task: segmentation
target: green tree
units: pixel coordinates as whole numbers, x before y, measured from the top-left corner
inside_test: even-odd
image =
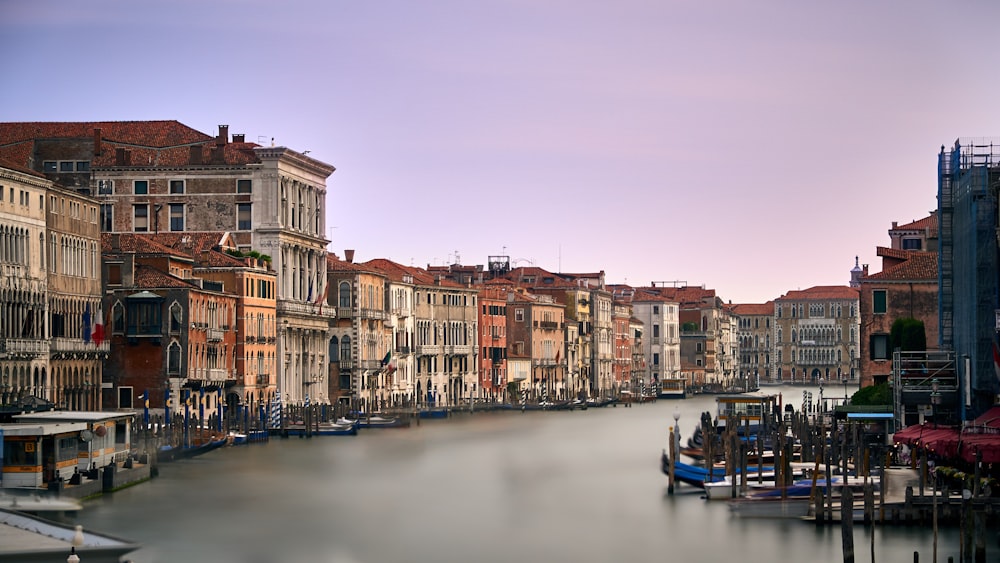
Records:
[[[850,398],[850,405],[893,405],[893,399],[892,392],[888,383],[881,383],[860,389]]]
[[[924,322],[913,318],[900,318],[893,323],[890,333],[890,342],[892,350],[899,349],[902,351],[921,351],[926,350],[926,338]]]

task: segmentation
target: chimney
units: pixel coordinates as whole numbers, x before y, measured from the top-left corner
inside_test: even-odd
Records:
[[[345,250],[345,261],[349,263],[353,263],[354,255],[355,251],[352,249],[349,249]]]
[[[94,156],[100,156],[102,152],[102,130],[99,128],[94,128],[94,135],[93,139],[94,143]]]
[[[126,152],[124,148],[115,148],[115,162],[117,166],[125,166],[125,152]]]
[[[232,141],[234,143],[244,143],[245,141],[245,134],[233,134]]]
[[[892,222],[892,227],[890,227],[894,230],[897,229],[898,223],[895,221]]]
[[[219,125],[218,128],[219,132],[217,137],[216,144],[220,146],[227,144],[228,140],[228,125]]]
[[[202,164],[202,146],[200,145],[189,146],[189,164],[195,165]]]

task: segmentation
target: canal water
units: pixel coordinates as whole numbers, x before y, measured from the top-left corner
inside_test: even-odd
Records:
[[[406,429],[361,430],[358,436],[274,439],[267,443],[216,450],[201,457],[162,465],[159,478],[87,503],[76,519],[86,527],[143,544],[130,558],[136,563],[219,562],[443,563],[542,562],[697,562],[734,561],[835,563],[843,561],[841,528],[788,520],[741,519],[730,514],[725,502],[705,502],[698,490],[682,485],[669,497],[659,461],[676,410],[685,441],[702,411],[714,410],[714,397],[702,396],[689,399],[582,411],[476,413],[425,421]],[[932,535],[927,527],[878,527],[872,531],[859,524],[854,529],[855,561],[893,562],[911,562],[915,550],[926,563],[932,560]],[[956,530],[940,534],[938,560],[959,556]],[[803,387],[780,387],[785,402],[801,407]],[[997,548],[990,546],[989,560],[996,561]]]

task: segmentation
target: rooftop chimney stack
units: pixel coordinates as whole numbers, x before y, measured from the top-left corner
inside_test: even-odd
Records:
[[[343,252],[345,252],[345,261],[349,263],[353,263],[355,250],[351,249],[347,249]]]
[[[100,156],[102,152],[102,132],[101,128],[94,128],[94,156]]]
[[[220,146],[227,144],[228,140],[228,125],[219,125],[218,129],[219,131],[216,144]]]

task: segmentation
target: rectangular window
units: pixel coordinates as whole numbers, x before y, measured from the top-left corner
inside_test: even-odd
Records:
[[[107,283],[110,285],[120,285],[122,281],[121,268],[121,264],[109,264],[108,269],[108,278]]]
[[[653,353],[652,360],[652,364],[655,366],[659,366],[660,362],[660,354],[658,353]]]
[[[184,231],[184,204],[173,204],[169,204],[169,211],[170,231]]]
[[[652,334],[653,338],[659,338],[660,336],[660,325],[656,324],[655,323],[652,327]]]
[[[101,204],[100,208],[101,212],[101,216],[100,223],[102,232],[113,232],[113,204]]]
[[[133,408],[133,387],[127,387],[123,386],[118,388],[118,408],[125,409],[129,409]]]
[[[141,195],[148,194],[148,180],[135,180],[133,183],[133,193],[137,195]]]
[[[55,161],[43,161],[43,172],[48,173],[56,173],[58,170],[58,163]]]
[[[78,161],[75,163],[76,171],[79,172],[90,172],[90,161]]]
[[[174,194],[181,194],[185,193],[185,184],[184,180],[170,180],[169,187],[169,193]]]
[[[659,307],[658,305],[654,305],[652,308],[652,311],[654,315],[658,315],[659,313]]]
[[[873,311],[874,314],[885,314],[887,311],[887,293],[885,289],[879,290],[877,289],[872,291]]]
[[[113,180],[98,180],[98,195],[109,195],[113,194]]]
[[[918,251],[922,249],[922,243],[921,239],[917,238],[911,238],[907,239],[902,239],[902,248],[905,250],[916,250]]]
[[[74,162],[70,161],[63,161],[59,163],[59,173],[70,173],[74,171]]]
[[[237,181],[237,193],[252,193],[252,181],[247,179],[241,179]]]
[[[149,216],[148,218],[149,210],[148,205],[144,204],[133,206],[133,232],[148,232],[149,228]]]
[[[245,203],[237,204],[238,211],[237,216],[238,223],[237,228],[239,230],[252,230],[251,209],[251,204]]]
[[[516,310],[515,308],[515,322],[524,322],[525,314],[524,316],[525,311],[521,308],[517,308]]]
[[[871,337],[870,356],[872,360],[889,360],[889,334],[873,334]]]

